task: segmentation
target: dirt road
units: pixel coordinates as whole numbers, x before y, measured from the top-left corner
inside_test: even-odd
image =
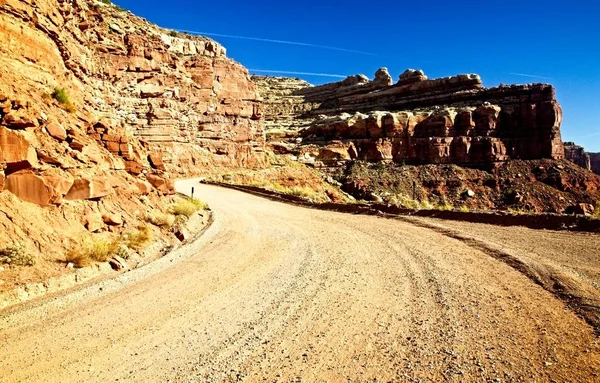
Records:
[[[42,306],[11,313],[0,318],[0,381],[7,382],[209,381],[404,382],[591,382],[600,380],[600,344],[591,327],[569,310],[565,304],[508,265],[465,243],[430,229],[396,220],[304,209],[229,190],[196,184],[196,194],[209,203],[215,213],[215,222],[198,242],[180,251],[177,256],[109,285],[101,285],[82,299],[62,297]],[[192,184],[179,185],[188,191]]]

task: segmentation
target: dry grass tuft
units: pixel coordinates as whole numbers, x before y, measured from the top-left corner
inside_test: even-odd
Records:
[[[159,211],[155,210],[147,215],[146,220],[152,224],[159,227],[168,229],[172,227],[176,220],[176,218],[173,214],[169,214]]]
[[[73,248],[66,254],[65,261],[68,263],[73,263],[75,267],[79,268],[88,266],[95,262],[107,262],[116,255],[120,255],[122,253],[121,246],[122,248],[121,238],[117,238],[112,240],[105,238],[95,239],[85,238],[79,246]]]
[[[207,204],[197,199],[179,199],[171,208],[172,213],[177,216],[181,216],[190,217],[196,212],[201,210],[205,210],[208,206]]]
[[[123,243],[129,248],[137,251],[145,249],[149,243],[152,239],[152,235],[151,231],[149,227],[144,225],[140,225],[133,231],[125,234],[122,238]]]

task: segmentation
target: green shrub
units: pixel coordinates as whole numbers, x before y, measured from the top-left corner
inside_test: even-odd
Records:
[[[600,218],[600,201],[596,201],[598,202],[595,205],[595,209],[592,215],[593,217]]]
[[[178,37],[179,35],[180,34],[176,31],[172,30],[169,32],[169,36],[174,37]]]
[[[208,207],[207,204],[197,199],[181,199],[174,204],[171,208],[173,214],[177,216],[182,216],[191,217],[195,213],[200,210],[204,210]]]
[[[21,244],[17,243],[6,247],[0,250],[0,263],[17,266],[33,266],[36,261],[35,256],[29,254]]]
[[[73,103],[71,102],[67,93],[65,89],[63,88],[56,87],[51,95],[51,97],[57,101],[61,106],[63,109],[71,113],[75,111],[75,107]]]

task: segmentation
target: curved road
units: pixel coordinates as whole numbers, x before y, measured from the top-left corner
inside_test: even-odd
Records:
[[[402,221],[306,209],[271,201],[232,190],[194,184],[198,196],[209,203],[215,213],[215,222],[199,240],[180,251],[182,257],[162,262],[162,269],[149,272],[147,276],[108,291],[102,290],[83,299],[60,298],[44,309],[28,309],[0,319],[0,382],[160,382],[167,381],[206,382],[260,381],[307,382],[591,382],[600,380],[600,345],[591,328],[560,301],[509,266],[456,239]],[[189,191],[190,181],[178,186]]]

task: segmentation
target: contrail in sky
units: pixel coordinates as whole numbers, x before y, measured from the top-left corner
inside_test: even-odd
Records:
[[[365,55],[376,56],[376,54],[368,52],[337,47],[328,46],[316,44],[307,43],[290,41],[271,39],[252,37],[232,35],[213,33],[203,32],[184,30],[175,29],[175,30],[183,33],[186,32],[199,35],[222,37],[229,38],[240,39],[273,43],[318,48],[352,53]]]
[[[528,74],[516,73],[508,73],[511,75],[523,76],[524,77],[536,78],[549,80],[553,80],[552,78],[541,76]]]
[[[584,136],[581,138],[589,138],[593,137],[600,136],[600,132],[596,132],[598,133],[589,134],[591,135]]]
[[[347,76],[335,74],[316,73],[308,72],[285,71],[275,70],[269,70],[251,69],[247,69],[251,72],[267,73],[280,74],[302,75],[309,75],[314,76],[329,77],[342,78],[346,78]]]

